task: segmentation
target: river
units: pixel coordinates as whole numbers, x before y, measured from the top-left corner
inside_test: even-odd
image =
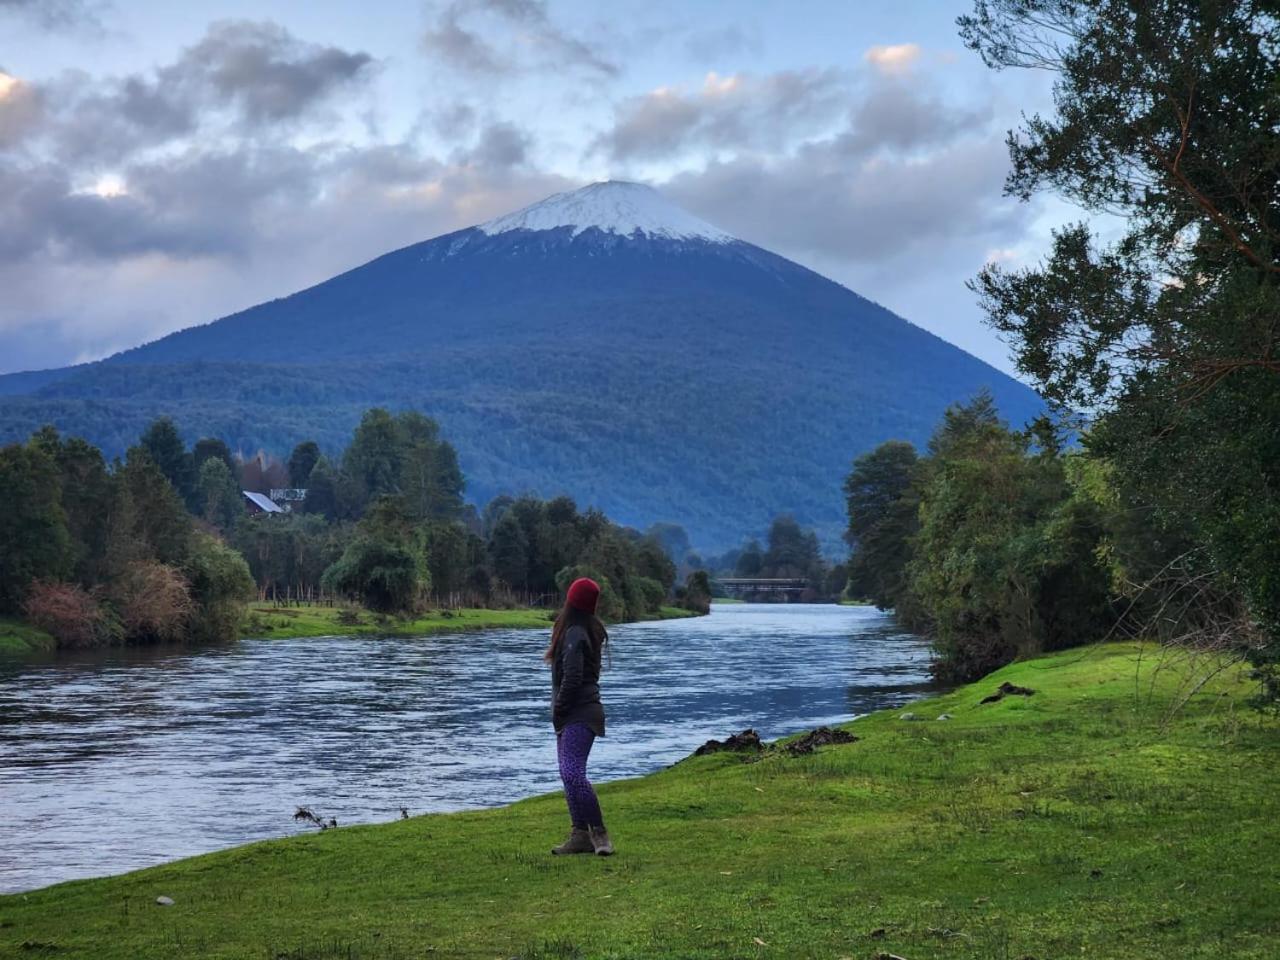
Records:
[[[291,819],[300,804],[344,824],[393,820],[404,806],[411,814],[490,806],[558,788],[547,706],[548,674],[540,659],[546,631],[506,630],[408,639],[334,638],[251,640],[219,648],[120,649],[32,658],[0,658],[0,892],[21,891],[69,879],[117,873],[181,857],[309,829]],[[592,752],[591,775],[597,782],[648,773],[684,757],[703,741],[754,726],[765,739],[843,720],[919,696],[927,684],[928,646],[873,608],[745,604],[716,606],[709,617],[614,627],[602,685],[610,734]]]

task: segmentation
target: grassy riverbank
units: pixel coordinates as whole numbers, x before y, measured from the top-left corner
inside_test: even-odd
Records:
[[[298,607],[252,604],[240,632],[244,637],[292,638],[343,635],[414,636],[433,633],[482,630],[500,628],[547,628],[554,619],[555,611],[528,608],[502,609],[469,608],[433,611],[423,617],[397,618],[380,616],[364,610],[341,609],[334,607]],[[645,617],[644,620],[664,620],[697,616],[692,612],[672,606],[663,606],[658,613]]]
[[[535,798],[506,808],[332,831],[249,846],[110,879],[70,883],[0,900],[0,956],[270,958],[313,960],[441,957],[606,958],[817,957],[998,958],[1274,958],[1280,928],[1275,892],[1280,875],[1280,773],[1274,762],[1280,725],[1243,706],[1249,689],[1236,672],[1211,682],[1169,720],[1168,707],[1185,685],[1185,668],[1129,645],[1070,652],[1010,667],[976,685],[908,708],[915,716],[953,720],[904,721],[892,710],[848,725],[861,741],[796,758],[776,752],[753,764],[725,755],[694,759],[649,777],[606,785],[600,793],[621,853],[609,860],[547,856],[566,820],[559,795]],[[1004,680],[1035,689],[1035,695],[978,704]]]
[[[241,629],[242,637],[292,638],[343,635],[420,635],[432,633],[500,628],[539,628],[548,626],[553,615],[547,610],[527,609],[492,610],[475,608],[434,611],[425,616],[413,618],[396,618],[379,616],[365,610],[352,611],[335,607],[298,607],[251,604]]]
[[[19,620],[10,618],[0,617],[0,654],[22,654],[54,650],[57,643],[51,635]]]

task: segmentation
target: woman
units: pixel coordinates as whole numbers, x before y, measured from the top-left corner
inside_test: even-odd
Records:
[[[567,593],[566,602],[553,627],[550,643],[544,655],[552,670],[552,719],[557,738],[557,756],[572,824],[569,839],[551,851],[557,855],[592,853],[603,856],[612,855],[613,848],[604,825],[597,797],[586,774],[587,760],[595,738],[605,734],[605,718],[598,687],[602,650],[608,638],[604,626],[595,615],[600,589],[596,581],[581,577],[572,583]]]

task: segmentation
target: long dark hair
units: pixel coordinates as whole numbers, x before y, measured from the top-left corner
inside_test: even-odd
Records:
[[[608,641],[608,634],[603,623],[596,615],[571,606],[566,603],[557,616],[552,629],[550,642],[544,654],[544,660],[548,663],[554,662],[567,631],[574,626],[580,626],[585,629],[594,648],[598,653]]]

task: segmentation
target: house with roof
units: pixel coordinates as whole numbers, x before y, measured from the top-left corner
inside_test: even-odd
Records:
[[[253,515],[262,514],[273,514],[287,512],[277,504],[265,494],[252,491],[242,491],[248,512]]]

